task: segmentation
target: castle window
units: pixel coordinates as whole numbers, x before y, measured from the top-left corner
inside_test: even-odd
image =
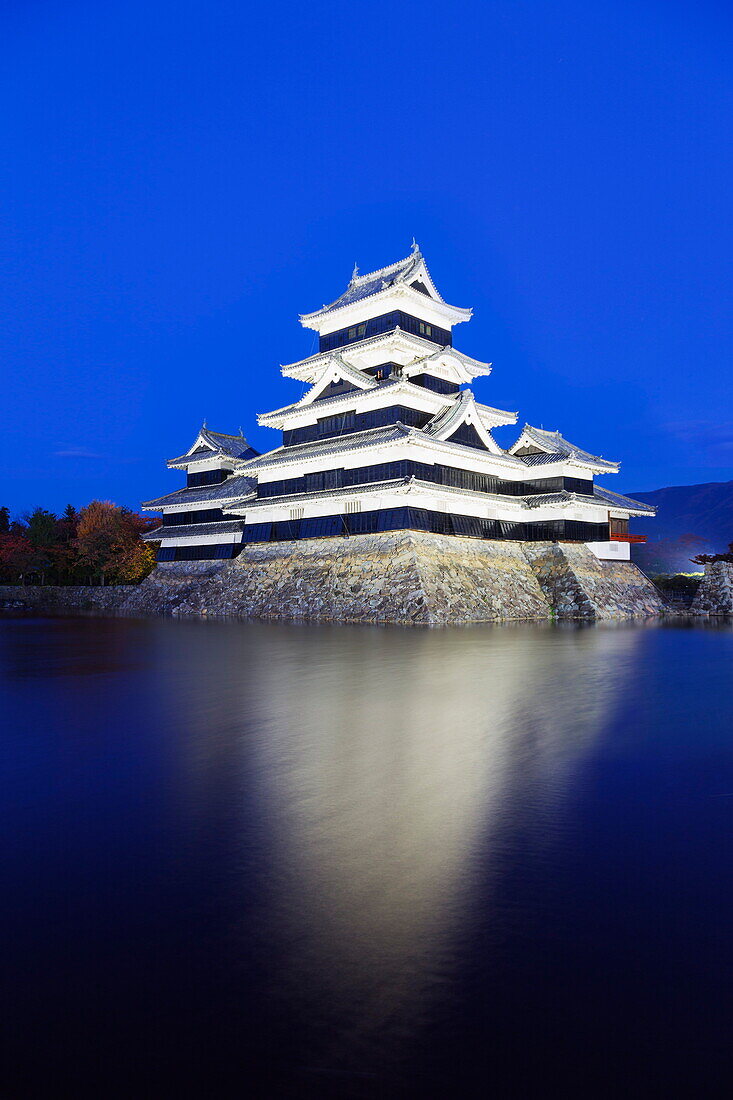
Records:
[[[452,344],[451,330],[443,329],[400,311],[394,311],[358,324],[319,337],[319,351],[331,351],[358,340],[384,334],[398,327],[406,332],[421,336],[443,346]]]

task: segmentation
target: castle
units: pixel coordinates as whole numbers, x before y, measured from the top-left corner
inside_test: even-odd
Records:
[[[473,311],[448,304],[438,292],[420,250],[415,244],[406,259],[361,276],[356,268],[346,289],[334,302],[299,318],[303,326],[318,333],[318,353],[282,368],[282,374],[306,388],[300,400],[259,416],[258,423],[283,433],[279,447],[259,455],[242,435],[227,435],[202,427],[187,452],[168,461],[168,467],[186,471],[186,486],[144,503],[143,508],[162,512],[162,526],[145,537],[160,542],[157,558],[162,563],[236,558],[249,545],[415,530],[462,539],[585,544],[600,561],[629,560],[629,518],[654,515],[654,508],[596,485],[595,476],[618,472],[619,465],[570,443],[562,435],[525,424],[506,451],[493,439],[492,428],[517,423],[517,414],[478,402],[471,387],[475,379],[490,375],[491,365],[472,358],[453,347],[453,327],[470,319]]]

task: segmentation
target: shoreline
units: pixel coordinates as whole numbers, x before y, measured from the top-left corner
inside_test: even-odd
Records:
[[[0,608],[6,610],[127,615],[140,617],[169,616],[196,618],[368,623],[428,626],[513,622],[595,622],[661,618],[694,620],[733,614],[733,563],[710,563],[690,608],[669,605],[654,584],[633,563],[600,561],[582,544],[488,542],[413,532],[254,546],[229,562],[161,564],[140,584],[109,586],[0,586]]]

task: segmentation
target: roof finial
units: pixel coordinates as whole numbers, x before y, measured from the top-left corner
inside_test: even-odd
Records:
[[[242,426],[240,424],[239,429],[239,431],[240,437],[244,438],[244,435]]]
[[[207,428],[207,421],[205,417],[202,424],[202,430]]]
[[[359,273],[359,269],[357,264],[355,263],[351,278],[351,282],[353,283],[356,279]]]
[[[414,236],[413,236],[411,248],[412,253],[415,254],[419,252],[419,246]]]

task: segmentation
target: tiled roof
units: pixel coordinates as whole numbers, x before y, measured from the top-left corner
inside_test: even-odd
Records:
[[[454,425],[460,423],[468,409],[476,404],[471,390],[467,389],[459,392],[457,399],[449,404],[433,417],[425,426],[423,430],[428,436],[435,436]]]
[[[412,475],[407,477],[403,477],[376,482],[370,482],[352,486],[344,486],[334,489],[283,495],[276,497],[259,498],[255,501],[247,504],[247,512],[270,505],[281,505],[290,502],[294,505],[307,500],[327,497],[358,496],[392,490],[399,486],[407,489],[411,486],[458,496],[466,496],[488,500],[519,508],[523,507],[523,498],[493,493],[489,493],[428,481]]]
[[[217,485],[193,487],[184,487],[158,498],[143,503],[142,508],[154,510],[175,505],[188,505],[200,503],[209,503],[227,499],[239,499],[247,496],[253,491],[256,485],[256,480],[249,477],[233,475],[224,482]]]
[[[483,368],[479,373],[487,377],[491,372],[492,363],[478,361],[467,356],[451,345],[446,345],[431,350],[428,354],[405,365],[409,370],[411,375],[423,371],[426,365],[442,356],[451,356],[456,358],[464,365]]]
[[[398,328],[379,335],[365,338],[339,350],[348,354],[357,353],[365,347],[377,347],[381,344],[388,344],[397,333],[412,345],[428,349],[428,354],[406,365],[412,369],[442,354],[451,355],[457,359],[473,374],[477,373],[476,368],[490,368],[491,364],[478,361],[467,355],[451,345],[437,348],[431,340]],[[332,356],[333,352],[320,351],[305,359],[286,365],[281,365],[281,372],[285,376],[290,376],[288,372],[298,369],[305,369],[318,364],[319,360],[325,361]],[[482,369],[477,372],[482,375],[490,373],[490,370]]]
[[[594,485],[594,496],[613,506],[623,510],[642,510],[651,514],[656,514],[656,507],[652,505],[618,494],[599,485]]]
[[[166,538],[203,536],[235,533],[242,530],[244,523],[243,519],[188,525],[172,525],[162,526],[141,536],[146,541],[158,541]]]
[[[558,452],[551,453],[541,452],[536,454],[526,455],[518,455],[512,456],[529,466],[541,465],[563,461],[567,456]]]
[[[349,378],[357,384],[362,384],[366,383],[369,389],[376,385],[375,379],[361,370],[348,363],[338,351],[332,354],[332,359],[336,361],[339,368],[346,378]],[[328,365],[324,369],[324,374],[329,370]]]
[[[414,479],[402,477],[378,482],[371,482],[353,486],[344,486],[334,489],[297,493],[288,493],[275,497],[262,497],[247,504],[247,512],[274,505],[291,504],[295,505],[308,500],[349,496],[361,496],[382,491],[388,488],[393,489],[400,484],[404,486]]]
[[[567,502],[571,501],[579,504],[596,505],[610,505],[620,510],[635,511],[644,511],[654,515],[655,510],[653,506],[628,498],[596,485],[592,496],[562,490],[555,493],[547,494],[529,495],[523,498],[528,508],[538,507],[544,504]]]
[[[251,448],[243,434],[235,436],[222,433],[217,433],[204,428],[200,434],[222,452],[236,458],[245,458],[250,451],[254,457],[258,453]]]
[[[550,432],[525,424],[521,437],[526,436],[544,450],[593,465],[605,467],[610,470],[618,470],[618,463],[607,460],[599,456],[595,456],[569,442],[558,432]]]
[[[262,462],[254,461],[247,469],[255,473],[260,466],[276,464],[309,457],[374,446],[402,438],[410,434],[410,429],[400,423],[364,430],[313,442],[286,447],[281,447],[260,456]]]
[[[506,465],[522,466],[521,459],[505,452],[494,454],[488,450],[483,452],[455,442],[451,439],[441,440],[427,434],[421,429],[410,427],[398,422],[393,425],[356,432],[352,432],[320,441],[315,441],[293,446],[277,448],[265,453],[247,465],[247,474],[256,475],[260,467],[288,463],[309,458],[372,447],[409,438],[417,442],[421,440],[446,450],[475,456],[482,454]]]
[[[532,508],[547,504],[560,503],[568,502],[574,499],[579,501],[583,498],[576,496],[565,490],[561,490],[557,492],[548,494],[529,494],[522,498],[527,508]],[[592,498],[585,498],[589,503]]]
[[[235,436],[211,431],[203,426],[198,435],[204,445],[197,448],[194,452],[176,457],[168,460],[168,465],[181,465],[204,460],[222,457],[247,460],[257,456],[258,452],[251,448],[243,434]]]
[[[355,272],[345,292],[331,303],[314,312],[314,314],[327,313],[362,300],[371,296],[386,288],[408,280],[418,269],[422,262],[422,256],[417,248],[406,258],[376,271],[360,276]]]
[[[529,495],[523,498],[530,508],[545,504],[564,502],[573,502],[579,504],[594,505],[599,506],[607,503],[597,492],[592,495],[581,494],[565,490],[561,490],[555,493],[545,494]],[[626,498],[617,497],[618,500],[626,500]],[[626,502],[631,505],[631,501]]]

